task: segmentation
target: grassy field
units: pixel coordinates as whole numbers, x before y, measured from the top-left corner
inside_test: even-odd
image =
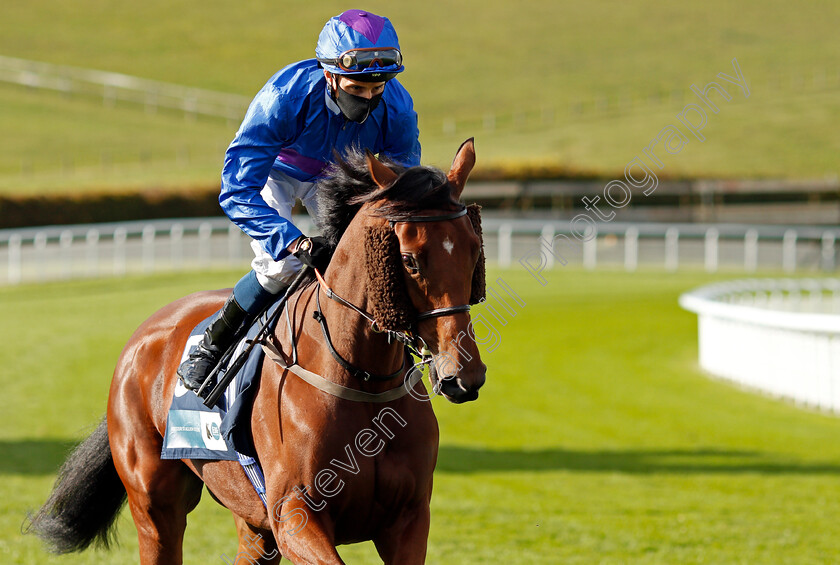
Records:
[[[839,174],[836,157],[840,144],[829,126],[840,118],[840,40],[834,32],[840,22],[840,6],[836,2],[724,1],[688,3],[533,0],[515,4],[499,1],[392,3],[374,0],[364,7],[390,16],[399,30],[408,71],[401,78],[413,94],[420,116],[425,162],[444,166],[463,137],[476,136],[481,167],[546,166],[613,176],[648,144],[689,103],[697,100],[688,88],[693,84],[703,87],[721,73],[734,75],[731,59],[736,58],[751,88],[750,98],[724,81],[734,100],[720,103],[720,114],[709,114],[703,144],[694,139],[681,154],[667,158],[662,175],[820,177]],[[324,21],[348,6],[336,1],[266,3],[260,0],[190,2],[81,0],[70,3],[36,0],[6,6],[0,28],[0,55],[105,70],[250,96],[284,63],[312,56],[315,39]],[[101,100],[73,98],[0,84],[0,189],[3,193],[108,189],[143,186],[216,185],[224,147],[233,136],[237,125],[211,119],[188,122],[178,113],[147,115],[142,107],[103,108]]]
[[[500,277],[528,303],[500,330],[501,346],[482,355],[489,368],[487,383],[477,403],[459,406],[436,400],[435,408],[441,424],[441,452],[436,473],[429,564],[530,563],[681,564],[834,563],[840,560],[836,522],[840,511],[840,443],[840,420],[744,391],[702,375],[696,365],[696,317],[678,308],[677,295],[699,284],[732,277],[691,272],[668,274],[652,270],[634,273],[556,269],[543,288],[522,271],[493,271],[488,281]],[[132,524],[125,511],[120,521],[121,548],[109,554],[93,552],[61,559],[45,555],[35,539],[19,536],[23,514],[44,500],[65,453],[104,412],[109,379],[119,350],[135,327],[158,306],[194,290],[229,286],[240,273],[214,272],[0,289],[1,382],[6,397],[5,422],[0,434],[0,563],[136,563],[136,543]],[[187,563],[221,563],[220,553],[232,554],[236,535],[227,512],[207,498],[191,516],[186,545]],[[348,563],[378,563],[371,545],[340,548]]]

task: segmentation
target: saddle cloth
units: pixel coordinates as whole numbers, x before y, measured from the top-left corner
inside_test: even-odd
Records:
[[[263,504],[267,506],[265,479],[254,448],[249,425],[254,393],[261,370],[264,354],[261,347],[254,347],[245,363],[213,407],[207,407],[197,395],[185,387],[177,377],[169,412],[161,455],[162,459],[238,460]],[[247,347],[249,341],[254,339],[265,321],[277,307],[277,303],[250,328],[245,337],[240,340],[230,360],[236,359]],[[187,342],[181,359],[182,363],[201,339],[214,314],[201,322],[193,329]],[[222,379],[227,368],[220,370],[217,378]]]
[[[176,379],[161,455],[161,459],[188,459],[237,460],[243,456],[256,458],[250,431],[250,418],[254,394],[264,358],[262,347],[254,347],[245,363],[213,408],[206,407],[201,398],[185,387],[180,379]],[[186,359],[190,351],[201,340],[205,330],[214,316],[210,316],[195,327],[187,341],[182,357],[182,361]],[[263,322],[275,306],[250,328],[246,335],[238,344],[231,360],[237,358],[247,347],[249,341],[255,338]],[[221,379],[225,372],[224,368],[217,377]]]

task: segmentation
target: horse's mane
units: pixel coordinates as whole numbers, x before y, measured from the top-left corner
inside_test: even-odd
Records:
[[[431,209],[444,210],[456,208],[460,204],[452,197],[451,188],[444,173],[437,168],[422,166],[407,168],[385,158],[379,159],[398,174],[397,180],[389,187],[381,190],[373,180],[368,170],[365,151],[351,150],[345,157],[336,157],[336,162],[328,168],[325,177],[318,181],[319,216],[317,220],[322,234],[332,246],[336,245],[363,204],[370,202],[385,201],[377,210],[377,215],[395,219],[406,219],[423,210]]]

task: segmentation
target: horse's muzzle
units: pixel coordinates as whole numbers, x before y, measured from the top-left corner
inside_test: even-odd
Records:
[[[439,387],[439,391],[451,402],[458,404],[478,399],[478,390],[484,385],[486,378],[486,366],[482,363],[479,370],[475,371],[467,379],[467,375],[454,375],[441,379]]]

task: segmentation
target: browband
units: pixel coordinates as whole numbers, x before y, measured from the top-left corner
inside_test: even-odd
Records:
[[[430,216],[419,216],[403,219],[388,219],[392,227],[397,223],[431,222],[450,220],[459,218],[467,214],[467,208],[464,207],[457,211],[449,214]]]
[[[458,313],[469,312],[471,307],[467,304],[458,306],[444,307],[435,309],[421,313],[416,316],[417,321],[425,320],[430,318],[450,315]]]

